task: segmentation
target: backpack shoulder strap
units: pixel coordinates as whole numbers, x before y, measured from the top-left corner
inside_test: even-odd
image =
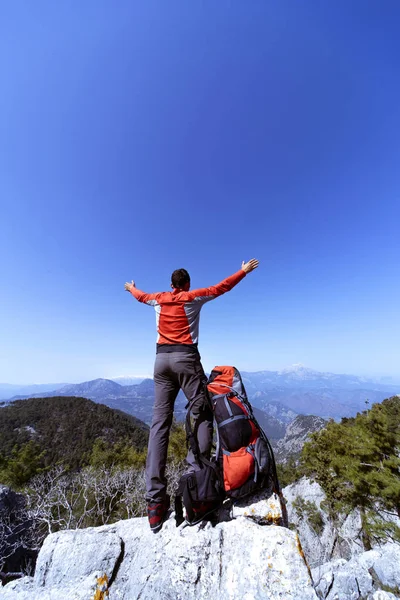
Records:
[[[175,515],[176,525],[177,527],[184,521],[182,501],[181,490],[179,489],[175,497]]]
[[[195,400],[194,400],[189,404],[187,412],[185,423],[186,435],[187,443],[191,450],[197,462],[199,462],[200,458],[200,452],[197,440],[192,427],[190,418],[191,410],[194,404]]]

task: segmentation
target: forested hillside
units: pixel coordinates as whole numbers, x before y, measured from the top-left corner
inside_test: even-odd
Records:
[[[100,525],[126,518],[143,515],[146,509],[144,467],[147,452],[148,426],[134,417],[84,398],[68,397],[23,399],[0,409],[0,526],[0,572],[0,578],[9,572],[32,572],[38,551],[49,532]],[[186,448],[184,426],[173,423],[170,439],[167,472],[171,494],[175,489],[182,470]]]
[[[84,398],[70,397],[53,397],[20,400],[0,409],[0,483],[22,484],[39,471],[61,463],[69,469],[74,469],[87,465],[94,459],[93,454],[106,447],[109,451],[126,446],[141,452],[146,446],[148,437],[148,426],[134,417]]]

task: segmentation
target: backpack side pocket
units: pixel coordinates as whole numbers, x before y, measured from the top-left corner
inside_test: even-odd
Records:
[[[259,472],[264,475],[269,475],[271,468],[271,456],[269,446],[265,440],[259,437],[255,444],[255,459],[257,463]]]

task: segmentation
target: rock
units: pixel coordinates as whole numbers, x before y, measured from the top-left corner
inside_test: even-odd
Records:
[[[208,600],[213,597],[222,600],[298,600],[318,600],[295,533],[279,526],[262,526],[242,515],[230,521],[220,523],[213,527],[209,522],[191,528],[183,524],[177,529],[174,519],[170,518],[156,536],[152,533],[145,518],[132,519],[97,528],[55,533],[47,538],[39,555],[35,576],[12,582],[0,590],[0,599],[5,600],[84,600],[105,598],[107,588],[109,592],[108,600],[181,600]]]
[[[339,559],[312,571],[315,578],[316,589],[321,598],[332,600],[340,600],[350,598],[355,600],[366,595],[373,590],[373,581],[371,575],[357,563],[353,562],[351,564],[343,559]]]
[[[36,548],[32,547],[32,542],[30,534],[32,523],[26,510],[26,501],[23,495],[15,492],[8,487],[0,484],[0,579],[3,581],[7,580],[9,574],[20,573],[28,567],[34,565],[37,555]]]
[[[393,593],[398,594],[400,589],[400,545],[390,542],[380,547],[363,553],[347,561],[340,559],[323,565],[312,570],[313,577],[316,589],[320,597],[327,600],[334,600],[366,598],[376,600],[400,596],[393,595],[385,596],[388,592],[381,589],[382,587],[391,588]]]
[[[368,595],[367,600],[397,600],[395,599],[399,597],[391,593],[384,591],[380,590],[375,592],[371,595],[371,594]]]
[[[306,558],[311,568],[315,567],[336,558],[343,558],[347,560],[364,551],[364,547],[361,536],[361,519],[358,510],[347,516],[344,515],[340,526],[336,530],[321,505],[326,499],[325,494],[319,484],[303,477],[301,480],[284,488],[283,495],[287,502],[288,521],[297,529]],[[302,516],[296,508],[296,502],[299,497],[303,501],[313,503],[319,513],[321,521],[320,530],[315,530],[307,516]]]
[[[7,600],[69,600],[108,600],[107,596],[95,595],[97,591],[101,589],[101,583],[105,577],[101,572],[95,571],[88,576],[78,579],[73,582],[66,582],[58,587],[45,587],[38,588],[34,583],[33,579],[29,577],[25,577],[7,584],[4,588],[0,588],[0,598]]]
[[[278,496],[274,494],[270,496],[263,491],[253,495],[250,500],[248,499],[238,500],[233,506],[231,510],[231,517],[236,518],[243,516],[249,518],[255,522],[262,525],[269,525],[273,524],[280,525],[282,521],[282,510]]]
[[[0,484],[0,515],[2,520],[9,520],[11,519],[25,508],[25,499],[23,495],[15,492],[7,486]]]
[[[278,498],[265,492],[238,503],[226,515],[226,519],[215,526],[208,522],[191,528],[183,524],[177,529],[174,520],[171,516],[157,535],[152,534],[145,518],[132,519],[101,527],[61,532],[48,536],[40,552],[34,577],[27,577],[10,583],[0,589],[0,600],[142,600],[207,600],[214,597],[223,600],[315,600],[319,597],[328,600],[388,600],[398,597],[400,586],[400,545],[391,542],[367,552],[358,552],[349,560],[338,558],[313,569],[314,589],[297,534],[287,529],[271,524],[279,520],[281,511]],[[297,488],[285,489],[285,495],[292,498],[302,493],[319,507],[324,497],[318,485],[303,479]],[[358,526],[357,516],[353,516],[354,521],[346,519],[342,534],[351,535]]]
[[[39,554],[34,577],[34,584],[39,587],[56,587],[69,578],[69,573],[73,573],[76,579],[84,578],[96,571],[107,574],[110,578],[123,549],[123,541],[114,529],[92,528],[85,530],[68,530],[47,537]],[[56,569],[49,567],[52,565],[57,565]]]
[[[358,562],[372,573],[373,578],[378,580],[382,585],[392,588],[398,588],[400,591],[400,544],[393,543],[389,542],[382,546],[366,552],[361,555],[358,559]]]
[[[301,414],[296,417],[287,427],[284,437],[277,442],[275,446],[275,457],[278,462],[285,464],[289,458],[298,459],[305,442],[306,442],[311,433],[318,431],[326,427],[327,421],[319,416]]]
[[[300,481],[284,488],[283,493],[286,503],[289,523],[296,528],[302,543],[303,550],[308,563],[312,569],[318,566],[339,558],[349,560],[365,551],[362,536],[362,528],[360,512],[356,509],[347,515],[337,515],[336,528],[324,510],[323,505],[326,497],[319,484],[303,477]],[[307,510],[302,510],[298,508],[299,502],[310,502],[314,512],[319,512],[319,530],[316,530],[307,514]],[[400,519],[396,516],[383,513],[379,517],[400,527]],[[379,542],[373,543],[375,547],[380,548]]]

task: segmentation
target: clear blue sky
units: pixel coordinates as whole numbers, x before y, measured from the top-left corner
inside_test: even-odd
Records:
[[[206,369],[219,363],[232,364],[243,370],[278,369],[298,361],[319,370],[400,377],[400,35],[400,5],[398,1],[218,1],[25,1],[0,3],[0,381],[12,383],[78,381],[99,377],[152,374],[156,336],[154,309],[141,305],[122,289],[125,281],[133,279],[145,292],[168,289],[171,271],[184,266],[191,274],[193,287],[212,285],[237,270],[243,259],[258,258],[261,266],[233,291],[202,309],[200,347]]]

